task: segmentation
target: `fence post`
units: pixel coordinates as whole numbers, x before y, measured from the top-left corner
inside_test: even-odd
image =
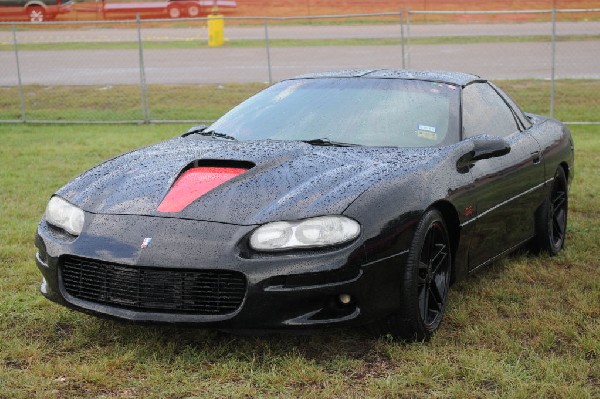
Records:
[[[270,54],[270,45],[269,41],[268,24],[268,20],[264,19],[265,44],[267,57],[269,85],[273,84],[272,83],[272,70]]]
[[[402,62],[402,68],[404,69],[406,68],[405,47],[404,30],[403,17],[403,13],[401,8],[400,10],[399,16],[400,22],[400,26],[401,42]]]
[[[140,80],[141,102],[143,113],[143,119],[144,123],[150,123],[147,89],[144,61],[143,52],[143,46],[141,34],[141,25],[140,16],[139,12],[136,16],[136,23],[138,38],[139,61],[140,75]]]
[[[406,64],[409,69],[411,64],[410,59],[410,36],[411,38],[410,29],[410,8],[406,8],[406,22],[407,26],[406,45],[406,46],[407,59]]]
[[[556,8],[552,8],[552,23],[551,46],[551,79],[550,102],[550,117],[554,119],[555,103],[555,83],[556,61]]]
[[[24,97],[24,92],[21,75],[18,49],[18,45],[16,33],[16,25],[14,24],[12,25],[13,37],[13,43],[16,63],[18,82],[18,88],[20,100],[21,112],[21,118],[23,122],[26,122],[25,102]]]

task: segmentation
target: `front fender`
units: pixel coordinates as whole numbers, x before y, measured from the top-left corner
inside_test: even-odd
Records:
[[[39,6],[45,9],[47,9],[48,8],[46,4],[40,1],[34,0],[27,2],[24,7],[25,8],[32,6]]]
[[[386,175],[364,192],[344,211],[344,215],[358,220],[363,227],[366,254],[368,261],[373,261],[408,250],[418,221],[427,209],[439,203],[447,204],[452,210],[453,219],[448,221],[456,230],[460,230],[460,225],[468,221],[472,216],[476,202],[472,194],[474,188],[470,171],[459,170],[458,161],[462,156],[472,150],[473,143],[463,142],[441,149],[436,153],[432,153],[426,162],[420,162],[408,168],[395,168],[393,164],[389,165]]]

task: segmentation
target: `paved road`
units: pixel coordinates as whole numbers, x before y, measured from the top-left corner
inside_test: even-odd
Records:
[[[550,78],[550,43],[529,42],[525,43],[457,44],[449,45],[410,45],[409,66],[415,68],[442,69],[468,71],[492,78]],[[232,82],[263,82],[269,79],[265,47],[253,48],[177,49],[147,49],[144,53],[148,83],[179,84],[194,84]],[[19,51],[22,81],[26,84],[59,85],[98,84],[103,85],[140,83],[138,50],[63,50],[59,51]],[[271,48],[271,56],[273,81],[307,72],[344,68],[402,67],[401,46],[337,46],[333,47],[315,47]],[[600,40],[557,42],[557,76],[563,78],[600,78]],[[414,25],[411,29],[411,37],[498,35],[547,35],[551,25],[547,23],[510,24]],[[374,38],[399,37],[399,25],[355,26],[275,26],[270,29],[270,38]],[[137,31],[130,29],[89,29],[85,30],[31,30],[18,32],[18,42],[62,42],[137,41]],[[206,40],[206,28],[156,28],[143,30],[144,41],[191,40]],[[18,82],[14,52],[0,50],[0,86],[14,86]],[[600,34],[600,22],[560,22],[556,30],[561,35]],[[264,27],[228,27],[225,35],[232,39],[262,39],[264,34]],[[0,43],[12,43],[12,32],[0,26]]]
[[[549,43],[495,43],[489,44],[433,45],[411,45],[411,68],[442,69],[473,72],[492,79],[539,78],[545,79],[550,77],[550,59],[551,49]],[[236,82],[268,82],[268,74],[266,52],[264,48],[216,48],[212,49],[166,49],[146,50],[144,56],[148,84],[194,84]],[[21,76],[24,84],[57,85],[92,85],[136,84],[140,81],[137,50],[68,50],[64,51],[20,51]],[[345,68],[402,67],[401,46],[339,46],[335,47],[317,47],[271,48],[271,56],[273,81],[307,72]],[[562,78],[600,78],[600,41],[557,42],[557,77]],[[0,86],[12,86],[17,84],[16,63],[12,52],[0,50]]]

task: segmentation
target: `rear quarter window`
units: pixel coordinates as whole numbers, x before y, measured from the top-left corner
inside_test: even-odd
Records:
[[[482,134],[496,135],[502,137],[507,136],[515,132],[520,130],[518,125],[512,112],[502,97],[487,83],[475,83],[468,86],[463,89],[462,98],[463,104],[462,109],[463,115],[463,138],[467,138]]]

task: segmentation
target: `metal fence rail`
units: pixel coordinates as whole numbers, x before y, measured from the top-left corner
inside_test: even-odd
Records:
[[[34,24],[0,23],[0,122],[98,123],[200,121],[218,117],[204,109],[200,112],[194,108],[194,87],[214,84],[215,90],[228,89],[230,84],[259,82],[265,84],[302,73],[345,68],[403,68],[461,70],[478,74],[491,79],[532,80],[547,82],[547,114],[552,115],[560,103],[555,84],[557,79],[600,79],[600,22],[556,22],[559,13],[584,13],[597,18],[600,9],[581,10],[472,11],[468,12],[402,10],[397,13],[386,13],[283,17],[225,17],[225,36],[230,39],[223,48],[207,48],[206,18],[179,19],[175,27],[172,20],[155,20],[71,22],[51,22]],[[542,22],[492,24],[472,22],[459,24],[444,24],[413,23],[419,15],[478,15],[539,14]],[[578,120],[574,122],[600,122],[600,114],[593,120]]]

